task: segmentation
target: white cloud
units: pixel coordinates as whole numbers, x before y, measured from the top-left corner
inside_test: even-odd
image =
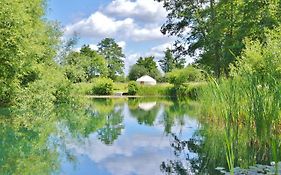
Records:
[[[140,55],[142,54],[137,53],[133,53],[133,54],[128,55],[125,60],[125,73],[128,73],[129,71],[131,66],[136,63],[137,59],[142,56]]]
[[[128,73],[130,69],[131,66],[134,65],[139,58],[142,57],[154,56],[156,60],[158,66],[158,64],[157,60],[158,60],[164,56],[164,51],[168,48],[172,48],[173,46],[174,45],[170,42],[167,43],[164,43],[160,45],[153,47],[147,52],[142,54],[140,53],[133,53],[127,56],[125,60],[125,72]]]
[[[83,38],[102,38],[109,37],[121,39],[125,40],[142,41],[154,40],[166,38],[163,35],[160,30],[160,25],[145,25],[141,26],[132,18],[127,17],[119,20],[112,17],[108,16],[101,12],[98,11],[93,14],[87,18],[65,27],[65,35],[70,36],[76,34]]]
[[[123,49],[124,51],[126,47],[126,42],[124,41],[120,41],[116,43]]]
[[[138,0],[134,1],[128,0],[114,0],[105,8],[105,12],[112,15],[116,15],[122,17],[130,17],[134,18],[143,22],[160,22],[162,23],[167,15],[166,11],[163,7],[163,3],[160,3],[153,0]]]
[[[130,29],[134,27],[134,20],[130,18],[127,18],[123,20],[117,20],[113,18],[111,18],[98,11],[97,11],[89,17],[71,25],[66,26],[65,30],[65,34],[68,35],[72,35],[77,32],[79,36],[84,37],[101,37],[112,36],[116,34],[117,33],[122,32],[123,29]]]
[[[160,27],[155,27],[157,28],[136,28],[129,33],[131,35],[129,36],[133,38],[133,40],[138,41],[143,41],[159,39],[163,38],[163,35],[160,30]]]
[[[167,49],[173,49],[173,43],[169,42],[168,43],[164,43],[160,45],[154,47],[150,49],[150,51],[146,54],[153,56],[158,59],[164,57],[164,53],[166,50]]]
[[[98,50],[98,46],[95,44],[89,44],[89,47],[93,50]]]
[[[163,139],[157,135],[133,135],[133,136],[120,139],[116,144],[109,146],[105,145],[95,138],[95,135],[90,136],[92,137],[87,138],[81,142],[77,140],[69,140],[67,144],[67,148],[73,150],[78,154],[87,155],[92,160],[97,163],[105,161],[113,155],[121,155],[126,157],[130,157],[134,155],[135,152],[139,149],[144,149],[147,151],[163,149],[168,149],[169,147],[169,142],[167,139]]]

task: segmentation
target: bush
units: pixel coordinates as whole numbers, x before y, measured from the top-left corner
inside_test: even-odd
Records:
[[[197,82],[199,83],[186,83],[179,86],[175,86],[169,89],[170,91],[167,93],[171,96],[182,97],[187,97],[193,100],[197,100],[199,95],[200,90],[206,86],[206,83],[201,83]]]
[[[85,95],[90,95],[92,92],[92,87],[93,87],[92,83],[87,83],[83,82],[81,83],[77,83],[73,85],[74,87],[75,94],[84,96]]]
[[[191,66],[189,66],[183,69],[178,69],[174,70],[166,75],[167,79],[168,79],[169,83],[176,85],[174,86],[179,86],[185,83],[190,82],[195,82],[203,80],[203,78],[202,74],[200,70],[195,68]]]
[[[92,81],[94,85],[92,89],[92,94],[97,95],[111,95],[113,92],[113,80],[112,80],[108,78],[96,78],[92,80]]]
[[[132,81],[130,83],[129,81],[128,88],[128,95],[136,95],[139,89],[139,86],[136,82]]]
[[[146,96],[165,96],[167,95],[169,90],[172,86],[173,85],[167,84],[158,84],[154,86],[146,85],[140,85],[139,87],[139,91],[138,89],[137,95]]]

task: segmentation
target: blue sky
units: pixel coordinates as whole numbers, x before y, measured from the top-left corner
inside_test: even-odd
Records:
[[[126,56],[125,61],[125,72],[128,72],[129,67],[141,56],[155,56],[157,60],[163,56],[163,51],[167,48],[171,48],[175,38],[162,35],[160,31],[161,25],[165,22],[167,14],[161,3],[156,2],[153,0],[89,0],[48,0],[48,4],[47,19],[59,21],[64,29],[64,38],[71,37],[74,33],[78,33],[80,39],[76,49],[78,49],[84,44],[89,44],[94,50],[98,42],[107,37],[114,38],[119,45],[123,47],[124,52]]]

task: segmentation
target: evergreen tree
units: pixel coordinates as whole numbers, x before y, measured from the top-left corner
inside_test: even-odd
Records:
[[[98,52],[102,55],[104,56],[107,61],[108,68],[109,74],[109,78],[116,80],[117,76],[123,74],[124,63],[123,59],[125,56],[123,53],[122,48],[116,43],[114,39],[110,38],[105,38],[105,39],[101,41],[98,45]]]

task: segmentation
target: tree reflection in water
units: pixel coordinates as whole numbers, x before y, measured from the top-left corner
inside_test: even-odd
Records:
[[[117,139],[120,134],[121,136],[122,129],[124,129],[124,126],[123,121],[124,117],[122,114],[122,110],[120,109],[116,109],[118,110],[115,110],[106,116],[106,122],[104,126],[105,127],[103,127],[97,131],[98,135],[98,137],[104,144],[109,145],[113,144],[113,142]]]
[[[188,161],[189,157],[187,147],[188,142],[186,141],[182,141],[174,134],[170,134],[171,140],[171,141],[170,145],[176,158],[174,159],[176,160],[169,160],[165,162],[162,162],[161,166],[160,164],[160,169],[163,173],[168,174],[173,174],[186,175],[193,174],[191,170],[190,169],[190,165]]]

